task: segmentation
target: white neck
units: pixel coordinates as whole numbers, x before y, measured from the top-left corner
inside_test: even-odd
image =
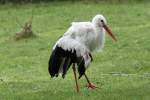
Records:
[[[96,39],[97,50],[98,49],[102,49],[104,47],[105,39],[105,32],[104,28],[99,26],[95,25],[95,29],[97,34]]]

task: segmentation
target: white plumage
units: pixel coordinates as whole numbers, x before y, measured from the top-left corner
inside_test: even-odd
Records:
[[[105,31],[102,25],[100,24],[102,24],[101,21],[102,20],[103,20],[105,24],[106,22],[105,18],[101,15],[97,15],[93,18],[92,22],[73,22],[71,27],[64,33],[64,36],[69,36],[74,39],[80,42],[84,45],[91,51],[95,50],[96,49],[100,49],[104,47],[105,37]]]
[[[80,79],[83,74],[87,80],[89,89],[90,88],[95,88],[95,86],[91,84],[86,75],[85,72],[89,65],[93,59],[91,53],[93,51],[97,49],[101,49],[104,47],[105,37],[105,31],[107,31],[111,37],[115,40],[117,40],[116,39],[107,25],[106,20],[103,16],[104,15],[96,15],[92,20],[92,22],[73,22],[69,29],[65,32],[63,36],[57,41],[53,48],[52,54],[51,54],[49,62],[49,69],[48,69],[51,76],[52,77],[56,76],[57,77],[59,73],[62,73],[62,77],[64,78],[68,69],[69,69],[72,64],[75,77],[77,89],[78,92],[79,90],[79,89],[76,76],[76,68],[78,69],[79,77]],[[78,66],[76,67],[75,68],[75,63]]]
[[[77,56],[81,56],[85,54],[87,52],[89,52],[88,48],[84,45],[78,41],[74,39],[69,36],[64,36],[62,37],[58,40],[53,48],[54,50],[56,46],[56,45],[63,48],[63,49],[67,51],[67,50],[73,52],[75,50],[76,50],[76,54]]]
[[[66,36],[64,36],[62,37],[58,40],[53,48],[53,51],[56,47],[57,46],[62,48],[66,51],[71,51],[73,53],[75,49],[76,53],[76,56],[79,57],[83,57],[83,60],[85,61],[85,65],[86,69],[91,62],[91,57],[87,54],[90,52],[88,48],[80,42],[74,39],[68,35]]]

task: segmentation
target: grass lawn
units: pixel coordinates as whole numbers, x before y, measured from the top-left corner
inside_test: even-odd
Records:
[[[38,4],[16,5],[0,5],[0,100],[150,100],[150,2],[132,3],[113,4],[107,3],[76,3],[62,2],[60,3]],[[106,40],[105,47],[102,52],[93,52],[94,61],[91,65],[87,72],[87,74],[92,82],[101,88],[97,90],[89,90],[85,87],[86,81],[83,76],[80,81],[80,85],[81,89],[79,95],[75,91],[75,83],[72,70],[70,69],[65,79],[60,78],[62,77],[51,79],[48,73],[48,61],[49,57],[52,47],[57,39],[65,32],[70,25],[72,21],[86,21],[91,20],[97,13],[102,13],[107,19],[109,25],[118,38],[118,43],[113,42],[110,37],[106,36]],[[36,38],[25,39],[17,41],[13,40],[13,37],[16,32],[20,31],[20,27],[16,20],[17,17],[19,23],[22,24],[32,15],[33,11],[33,30],[37,36]]]

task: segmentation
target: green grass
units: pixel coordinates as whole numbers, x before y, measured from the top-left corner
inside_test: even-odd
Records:
[[[150,2],[134,3],[125,3],[119,4],[101,3],[97,4],[91,3],[86,4],[78,2],[78,3],[61,2],[61,3],[38,4],[16,5],[0,5],[0,100],[150,100],[150,19]],[[72,69],[70,69],[65,79],[60,78],[62,77],[51,79],[47,70],[49,56],[53,45],[54,45],[56,40],[66,31],[72,21],[85,21],[89,20],[98,13],[102,13],[107,19],[109,25],[118,38],[118,43],[112,42],[111,38],[107,34],[106,40],[105,47],[101,53],[93,52],[94,61],[91,65],[87,72],[88,75],[91,81],[102,89],[96,90],[88,90],[85,86],[86,82],[84,76],[80,81],[80,87],[81,89],[79,95],[75,91],[75,86]],[[16,41],[12,38],[16,32],[20,31],[20,27],[16,21],[16,17],[22,25],[32,14],[32,10],[34,15],[33,22],[33,29],[37,36],[37,38],[32,38]]]

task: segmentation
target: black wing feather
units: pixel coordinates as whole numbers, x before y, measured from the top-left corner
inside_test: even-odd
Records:
[[[78,69],[79,77],[78,76],[79,80],[85,72],[86,68],[85,70],[85,63],[83,57],[78,57],[77,60]]]
[[[62,77],[65,78],[66,73],[69,68],[71,65],[72,64],[71,59],[70,57],[66,57],[63,67],[63,72]]]
[[[52,77],[54,77],[56,75],[57,77],[59,69],[62,61],[63,57],[59,55],[58,51],[59,51],[57,47],[52,53],[50,57],[49,64],[49,65],[48,69],[51,76]]]
[[[52,77],[56,76],[57,77],[59,73],[59,69],[61,68],[63,69],[62,72],[62,77],[64,78],[66,74],[72,63],[77,63],[78,66],[79,80],[85,72],[86,71],[84,58],[82,56],[78,57],[77,58],[76,51],[76,50],[71,51],[73,50],[68,51],[70,50],[65,50],[61,47],[55,46],[57,47],[53,50],[49,60],[49,67],[48,69],[51,76]],[[91,58],[93,61],[91,54],[88,54]],[[63,61],[63,66],[62,64]],[[65,61],[64,59],[65,57]]]

